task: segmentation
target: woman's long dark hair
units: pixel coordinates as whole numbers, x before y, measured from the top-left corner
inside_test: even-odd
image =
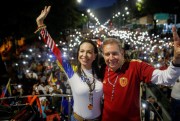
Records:
[[[95,43],[91,40],[85,40],[83,41],[82,41],[78,47],[77,54],[77,67],[78,65],[77,69],[77,73],[80,77],[82,75],[81,68],[81,64],[78,59],[80,47],[83,43],[88,43],[92,45],[93,45],[94,49],[94,53],[97,54],[96,58],[95,59],[92,63],[92,73],[97,75],[98,80],[100,77],[100,73],[98,64],[99,58],[98,53],[98,49]]]

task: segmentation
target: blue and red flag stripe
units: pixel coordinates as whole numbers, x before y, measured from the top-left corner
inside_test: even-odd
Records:
[[[73,69],[71,65],[67,59],[62,57],[62,54],[58,47],[57,48],[56,44],[48,32],[44,27],[40,32],[40,34],[43,39],[43,40],[51,50],[55,56],[56,58],[62,66],[65,73],[66,73],[67,77],[67,78],[71,78],[74,73]]]

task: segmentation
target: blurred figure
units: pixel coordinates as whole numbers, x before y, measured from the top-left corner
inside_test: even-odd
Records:
[[[179,78],[175,83],[175,85],[173,85],[171,95],[171,115],[172,121],[180,121],[180,76]]]
[[[62,89],[58,89],[56,84],[54,84],[56,83],[52,84],[53,89],[52,94],[53,96],[54,94],[55,96],[52,97],[52,104],[56,109],[59,113],[60,111],[61,106],[60,108],[61,105],[61,102],[62,98],[57,96],[56,97],[56,94],[62,94],[63,93]]]

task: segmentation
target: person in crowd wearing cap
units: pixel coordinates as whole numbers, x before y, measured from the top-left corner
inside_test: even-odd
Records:
[[[82,41],[77,49],[77,54],[78,66],[77,71],[68,81],[71,87],[73,98],[74,103],[73,106],[73,114],[71,118],[72,121],[94,120],[98,121],[99,119],[100,121],[101,111],[101,101],[103,94],[103,86],[100,77],[98,62],[98,49],[96,45],[93,41],[89,40],[85,40],[83,41]],[[41,31],[43,29],[45,29],[44,24],[44,20],[48,14],[50,10],[51,6],[46,6],[42,11],[40,15],[38,16],[36,20],[38,28],[38,31]]]

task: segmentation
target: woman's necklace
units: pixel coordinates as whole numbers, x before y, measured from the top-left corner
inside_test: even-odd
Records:
[[[115,80],[113,84],[110,80],[109,69],[108,67],[108,82],[111,86],[112,84],[112,90],[111,97],[111,101],[113,101],[114,96],[115,86],[117,82],[119,75],[119,73]]]
[[[93,79],[92,84],[89,78],[87,76],[83,70],[84,69],[81,69],[82,75],[81,74],[81,79],[85,82],[86,82],[89,88],[89,102],[88,109],[91,110],[92,110],[93,106],[93,91],[95,88],[95,82],[94,73],[92,73],[93,75]]]

